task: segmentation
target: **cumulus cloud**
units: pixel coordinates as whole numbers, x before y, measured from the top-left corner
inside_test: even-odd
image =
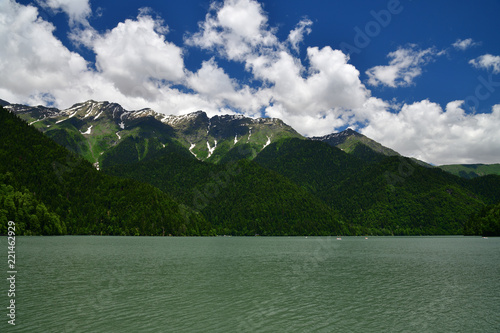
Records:
[[[413,80],[422,74],[422,67],[429,63],[435,56],[443,54],[432,48],[430,48],[423,50],[419,50],[414,46],[407,48],[400,48],[397,50],[388,54],[388,58],[390,58],[389,65],[372,67],[365,72],[369,76],[368,84],[375,86],[384,85],[390,87],[410,86],[414,83]]]
[[[365,135],[407,156],[411,156],[438,165],[460,163],[497,163],[500,152],[500,105],[494,106],[491,114],[466,114],[462,107],[464,101],[456,101],[448,103],[444,111],[440,105],[425,100],[408,105],[404,104],[398,112],[391,112],[380,109],[370,116],[369,123],[361,132]]]
[[[269,29],[267,25],[268,20],[259,3],[252,0],[227,0],[222,4],[213,2],[204,21],[199,23],[200,31],[189,37],[185,42],[189,45],[198,46],[205,49],[215,49],[223,56],[231,60],[244,60],[246,56],[260,47],[278,45],[278,41],[276,37],[273,33],[273,29]]]
[[[0,50],[0,71],[2,75],[0,87],[8,91],[11,96],[21,95],[26,97],[31,96],[34,100],[38,100],[38,96],[45,96],[53,100],[54,91],[64,90],[68,84],[79,80],[88,70],[86,60],[78,54],[70,51],[57,39],[53,36],[54,26],[38,17],[38,10],[32,6],[23,6],[11,1],[2,1],[0,5],[0,42],[3,46]]]
[[[260,109],[269,102],[270,97],[266,89],[253,89],[246,85],[240,85],[237,80],[233,79],[215,62],[214,57],[208,61],[203,62],[202,66],[197,72],[188,74],[187,81],[187,86],[195,91],[206,99],[214,101],[218,105],[225,106],[230,106],[249,115],[259,115]]]
[[[308,19],[304,19],[299,22],[294,30],[290,31],[288,38],[288,42],[289,42],[293,50],[295,50],[298,54],[299,50],[299,44],[303,41],[304,37],[304,35],[309,34],[311,33],[312,29],[310,28],[312,25],[312,21]]]
[[[348,57],[338,50],[334,50],[329,47],[320,48],[315,47],[307,49],[307,57],[311,66],[305,70],[299,60],[287,52],[281,51],[271,56],[256,57],[248,60],[248,65],[251,69],[254,76],[270,84],[274,104],[281,104],[289,115],[308,115],[314,119],[329,113],[338,113],[340,109],[346,110],[361,106],[369,94],[359,79],[359,73],[354,66],[347,63]],[[318,130],[312,127],[308,129],[302,128],[305,132],[310,133]],[[297,127],[304,127],[304,123],[296,123]]]
[[[454,43],[451,45],[455,48],[459,50],[465,51],[467,49],[480,44],[476,42],[474,42],[472,38],[468,38],[463,40],[459,39]]]
[[[20,5],[13,1],[1,1],[0,6],[0,43],[5,46],[0,49],[0,70],[3,76],[0,82],[0,93],[3,99],[16,103],[51,105],[64,108],[85,99],[108,100],[117,102],[130,109],[136,109],[148,106],[167,113],[176,114],[191,112],[203,108],[215,115],[220,112],[220,106],[196,93],[187,94],[171,87],[173,83],[185,81],[185,76],[181,49],[165,40],[164,35],[166,29],[160,22],[143,13],[135,20],[127,20],[108,32],[101,35],[91,28],[79,30],[79,37],[85,36],[84,44],[96,53],[96,70],[92,69],[84,58],[77,53],[69,51],[53,34],[54,26],[40,18],[37,7]]]
[[[70,25],[74,25],[78,23],[85,25],[88,25],[87,19],[91,14],[91,8],[88,0],[37,0],[37,3],[44,8],[51,10],[55,12],[63,11],[68,15],[69,19]]]
[[[92,47],[96,55],[96,66],[103,76],[111,81],[123,94],[133,96],[140,96],[152,98],[156,93],[158,86],[170,83],[180,83],[184,78],[184,62],[181,48],[167,41],[162,33],[167,30],[161,24],[148,15],[140,14],[136,20],[128,19],[110,31],[94,40]]]
[[[477,68],[483,69],[490,70],[495,74],[496,74],[500,73],[500,56],[495,56],[490,54],[486,54],[474,59],[469,61],[469,63],[473,66]]]

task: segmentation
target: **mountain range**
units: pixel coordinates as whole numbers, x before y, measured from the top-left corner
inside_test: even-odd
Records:
[[[20,213],[22,202],[11,199],[25,195],[38,205],[42,205],[61,228],[49,229],[25,227],[27,233],[41,234],[62,233],[210,235],[217,234],[250,235],[301,235],[366,234],[409,235],[420,234],[493,234],[500,222],[486,218],[500,201],[500,176],[493,175],[471,179],[456,176],[420,161],[407,158],[351,129],[321,137],[305,138],[281,120],[273,118],[247,118],[240,115],[226,115],[210,117],[202,110],[181,116],[168,116],[150,109],[127,111],[117,103],[89,101],[61,110],[39,106],[33,107],[2,102],[4,117],[8,118],[11,125],[2,124],[2,151],[7,157],[0,170],[4,185],[4,207],[10,197],[9,209],[4,209],[4,220],[15,217],[27,220],[33,212]],[[73,165],[81,165],[95,182],[91,192],[76,178]],[[114,182],[125,182],[131,186],[130,197],[121,191],[119,200],[112,199],[105,188],[116,188]],[[25,158],[14,157],[22,153],[40,167],[26,175],[31,166],[18,167]],[[161,212],[156,205],[162,200],[169,203],[170,213]],[[61,154],[65,157],[42,158],[46,164],[38,162],[43,151],[50,156]],[[156,193],[150,204],[147,194],[135,203],[139,193]],[[126,216],[122,213],[131,209],[145,213]],[[34,145],[36,135],[47,138]],[[50,185],[54,190],[50,193],[41,187]],[[64,202],[65,210],[61,210],[58,200]],[[18,124],[20,118],[30,126]]]

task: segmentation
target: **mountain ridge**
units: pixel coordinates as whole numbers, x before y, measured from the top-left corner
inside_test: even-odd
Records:
[[[149,118],[159,123],[153,126],[165,125],[159,139],[163,145],[166,137],[176,139],[198,159],[215,163],[227,161],[240,154],[234,154],[231,149],[243,150],[237,145],[248,144],[244,150],[248,152],[245,158],[252,159],[269,144],[285,137],[293,137],[325,142],[366,161],[379,162],[388,156],[401,156],[401,154],[350,128],[343,131],[322,136],[304,137],[278,118],[251,118],[240,115],[216,115],[209,118],[206,112],[199,110],[183,115],[167,115],[148,108],[136,110],[126,110],[118,103],[90,100],[74,104],[70,107],[62,110],[52,107],[13,104],[1,99],[2,105],[67,148],[83,156],[98,168],[100,162],[100,156],[107,150],[115,146],[123,139],[130,135],[136,136],[147,131],[135,128]],[[454,171],[454,166],[439,166],[446,171],[469,178],[476,176],[473,170]],[[434,167],[422,161],[414,159],[417,163],[427,167]],[[109,120],[105,126],[100,120]],[[490,174],[483,172],[477,175]]]
[[[99,156],[108,149],[116,145],[123,139],[130,135],[138,136],[145,135],[152,136],[140,127],[149,120],[149,125],[157,128],[159,140],[163,145],[166,138],[176,139],[196,157],[201,160],[209,160],[216,163],[223,157],[224,153],[243,143],[250,144],[253,157],[270,143],[283,137],[303,137],[280,119],[274,118],[250,118],[239,115],[217,115],[209,118],[205,111],[198,111],[184,115],[166,115],[147,108],[132,111],[126,110],[117,103],[89,101],[77,103],[69,108],[61,110],[39,106],[35,107],[15,104],[9,104],[5,108],[17,114],[23,119],[71,150],[84,155],[86,159],[95,165],[101,162]],[[66,143],[63,139],[69,136]],[[59,132],[66,131],[65,135]]]

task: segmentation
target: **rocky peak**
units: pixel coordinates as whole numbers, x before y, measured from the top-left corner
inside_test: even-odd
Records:
[[[355,131],[350,128],[349,128],[341,132],[335,133],[334,133],[319,137],[312,137],[309,139],[313,140],[325,142],[333,146],[337,146],[343,143],[351,136],[362,137],[363,135]]]

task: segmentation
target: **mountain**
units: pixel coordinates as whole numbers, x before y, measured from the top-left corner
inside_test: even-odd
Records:
[[[216,164],[204,162],[197,159],[178,143],[172,142],[156,153],[142,160],[103,168],[106,173],[125,178],[129,178],[154,185],[180,202],[198,211],[213,224],[213,228],[220,234],[245,235],[320,235],[343,234],[348,233],[339,214],[305,189],[279,174],[260,166],[255,162],[242,159],[224,164]]]
[[[292,180],[304,188],[309,190],[329,206],[336,209],[349,224],[350,230],[356,233],[412,235],[410,234],[445,234],[462,233],[463,226],[471,214],[478,212],[484,206],[485,200],[479,195],[481,185],[474,189],[459,178],[435,168],[424,167],[410,159],[399,156],[387,156],[379,162],[363,160],[323,142],[308,140],[286,139],[269,146],[256,157],[255,162]],[[494,192],[486,195],[493,196]]]
[[[485,198],[475,192],[457,177],[446,173],[436,168],[423,167],[411,159],[400,157],[389,157],[379,163],[371,164],[351,175],[322,196],[325,202],[335,204],[337,208],[345,219],[371,233],[377,233],[379,229],[384,233],[405,235],[426,234],[462,234],[464,225],[471,215],[479,211],[485,205]]]
[[[339,133],[334,133],[319,137],[312,137],[310,140],[321,141],[338,148],[363,160],[369,162],[381,162],[386,156],[401,156],[399,153],[349,128]],[[410,158],[416,163],[422,166],[432,168],[433,166],[416,158]]]
[[[60,227],[47,232],[69,233],[156,234],[165,232],[181,235],[231,234],[236,235],[359,235],[363,234],[400,235],[481,233],[491,229],[490,214],[486,207],[500,203],[500,176],[490,175],[468,180],[405,157],[352,130],[310,140],[302,136],[278,119],[254,119],[231,115],[210,117],[202,110],[183,116],[167,116],[148,109],[129,111],[114,103],[88,101],[64,110],[8,104],[6,108],[31,123],[4,127],[8,144],[2,147],[9,168],[0,169],[3,195],[13,202],[0,198],[0,220],[4,211],[23,221],[35,210],[23,211],[20,197],[33,202],[32,207],[45,205],[48,218],[59,222]],[[62,156],[54,166],[54,151],[63,149],[48,138],[72,150],[63,153],[80,162],[66,162]],[[74,165],[82,165],[82,172],[76,172]],[[68,177],[59,186],[61,174]],[[12,131],[20,132],[14,139]],[[35,133],[44,139],[35,139]],[[19,158],[17,151],[25,154]],[[38,233],[46,232],[36,227]]]
[[[453,165],[442,165],[438,167],[441,169],[458,176],[469,179],[483,176],[488,175],[500,175],[500,164],[457,164]]]
[[[122,162],[103,166],[106,173],[98,171],[88,162],[67,150],[7,111],[0,110],[1,137],[0,156],[4,162],[0,168],[0,220],[2,227],[0,233],[5,232],[8,219],[16,221],[20,234],[71,234],[210,235],[221,234],[246,235],[320,235],[343,234],[347,232],[337,212],[289,180],[250,161],[242,160],[221,165],[200,161],[174,137],[167,137],[172,129],[169,125],[152,121],[151,116],[141,119],[140,127],[129,118],[120,118],[135,131],[145,131],[137,136],[128,136],[115,146],[126,150],[127,144],[149,140],[149,148],[154,138],[164,139],[160,150],[150,150],[139,160],[125,158]],[[64,114],[71,119],[59,122],[77,125],[81,120],[77,112]],[[162,130],[163,138],[156,134],[152,140],[145,129],[149,126],[152,131]],[[98,113],[87,110],[88,117],[96,117]],[[118,153],[117,156],[126,157],[126,153]],[[114,115],[119,119],[117,107]],[[48,111],[42,108],[36,108],[43,112]],[[261,126],[270,126],[265,121]],[[107,160],[114,161],[114,155]],[[167,131],[161,126],[169,126]]]
[[[0,188],[0,234],[7,233],[7,221],[11,220],[16,222],[16,234],[42,234],[46,235],[63,234],[157,235],[171,234],[178,235],[197,235],[210,233],[210,224],[200,215],[153,186],[132,180],[113,177],[98,171],[87,161],[59,145],[11,113],[0,107]]]
[[[168,116],[147,108],[128,112],[117,103],[89,101],[82,103],[78,103],[67,109],[61,110],[41,106],[35,107],[14,104],[6,105],[7,109],[15,113],[56,141],[70,150],[83,156],[98,168],[103,161],[102,155],[112,150],[126,139],[132,137],[140,140],[136,142],[138,160],[142,159],[150,150],[156,151],[168,142],[173,140],[178,142],[200,160],[218,163],[228,153],[234,157],[236,152],[241,150],[242,144],[248,155],[239,157],[252,158],[265,147],[272,142],[284,137],[303,137],[279,119],[267,118],[255,119],[231,115],[216,116],[209,118],[205,112],[199,111],[181,116]]]
[[[377,142],[349,128],[339,133],[334,133],[319,137],[312,137],[309,139],[324,142],[331,146],[336,147],[344,151],[367,161],[378,162],[387,156],[400,156],[400,154],[393,150],[384,146]]]

